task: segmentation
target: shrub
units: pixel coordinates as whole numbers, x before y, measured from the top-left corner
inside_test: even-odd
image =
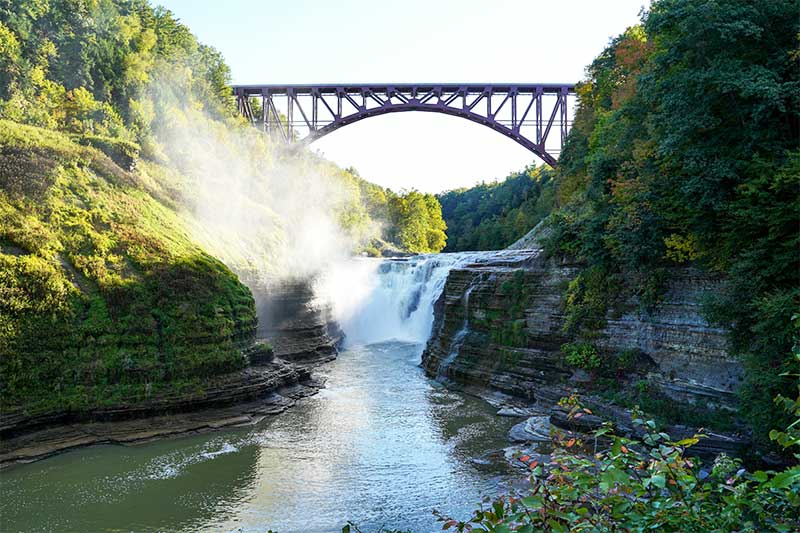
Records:
[[[599,368],[601,364],[601,359],[596,348],[589,343],[583,342],[577,342],[575,343],[567,343],[561,346],[562,353],[564,353],[566,362],[573,367],[588,370],[595,370]]]
[[[573,435],[557,437],[557,446],[546,465],[527,456],[517,458],[530,468],[530,487],[524,491],[488,500],[465,522],[436,513],[444,528],[459,531],[525,532],[610,531],[797,531],[800,526],[800,465],[780,472],[770,471],[747,472],[738,460],[722,455],[711,465],[702,467],[695,459],[687,457],[686,452],[704,436],[700,435],[674,442],[651,421],[644,421],[636,416],[633,421],[641,439],[633,440],[615,435],[608,424],[594,432],[591,444],[600,450],[592,453],[581,439]],[[574,404],[569,416],[576,417],[588,411]],[[788,440],[790,445],[798,447],[797,430]],[[800,414],[795,403],[794,414]]]

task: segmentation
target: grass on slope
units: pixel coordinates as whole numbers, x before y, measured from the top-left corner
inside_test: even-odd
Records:
[[[164,192],[175,191],[176,184],[155,182],[153,177],[119,167],[137,147],[105,138],[71,138],[56,132],[0,120],[0,396],[3,408],[22,407],[35,413],[60,408],[79,410],[98,406],[140,401],[164,387],[199,386],[203,378],[239,368],[244,364],[239,347],[254,331],[256,319],[252,295],[230,270],[190,240],[188,227]]]

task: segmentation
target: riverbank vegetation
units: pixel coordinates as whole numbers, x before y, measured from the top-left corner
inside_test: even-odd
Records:
[[[768,470],[746,471],[739,460],[722,455],[705,465],[692,456],[692,448],[703,436],[697,435],[674,442],[651,421],[641,418],[641,413],[634,413],[633,423],[636,436],[631,439],[616,435],[609,424],[586,436],[565,432],[556,436],[556,447],[547,459],[537,455],[519,455],[517,460],[530,471],[529,488],[486,501],[468,520],[461,521],[437,512],[444,530],[519,533],[585,531],[591,532],[624,531],[782,532],[797,531],[800,526],[800,465],[780,471]],[[800,434],[796,425],[784,431],[774,431],[770,437],[800,461]],[[572,420],[592,411],[582,407],[578,399],[574,397],[562,401]],[[780,397],[776,403],[795,418],[800,417],[800,403]]]

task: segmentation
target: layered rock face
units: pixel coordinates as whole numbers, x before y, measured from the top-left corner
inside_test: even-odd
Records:
[[[290,280],[259,285],[252,288],[254,294],[259,321],[257,333],[257,338],[266,340],[272,344],[275,356],[283,360],[301,363],[318,363],[334,359],[336,354],[336,346],[342,338],[342,333],[333,319],[331,309],[325,304],[315,298],[311,282],[304,280]]]
[[[0,421],[0,469],[15,463],[35,461],[73,448],[97,444],[134,444],[172,436],[254,424],[269,416],[275,416],[292,406],[300,398],[316,393],[323,384],[311,376],[309,369],[275,359],[267,363],[253,365],[240,371],[209,379],[203,390],[194,393],[180,392],[166,392],[155,396],[149,400],[131,405],[121,405],[80,413],[61,412],[44,416],[30,417],[23,414],[4,416]]]
[[[497,258],[451,270],[443,292],[435,307],[436,317],[431,338],[423,355],[423,365],[428,375],[461,384],[504,393],[550,407],[572,390],[582,390],[591,376],[566,364],[560,346],[576,340],[563,332],[564,319],[562,297],[566,285],[577,273],[578,265],[544,259],[538,249],[522,253],[517,251],[512,262],[502,253]],[[680,268],[671,273],[671,281],[660,305],[650,314],[640,311],[633,301],[621,315],[607,317],[606,326],[590,341],[602,353],[636,352],[638,377],[672,401],[688,405],[729,408],[735,405],[735,393],[742,379],[742,368],[726,351],[725,331],[708,325],[700,314],[703,293],[714,290],[718,282],[691,268]]]

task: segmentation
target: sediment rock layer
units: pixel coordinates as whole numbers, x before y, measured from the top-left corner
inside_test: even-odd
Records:
[[[67,450],[97,444],[137,444],[163,438],[255,424],[267,417],[279,414],[293,405],[297,399],[317,393],[323,383],[309,377],[308,371],[299,371],[284,363],[275,363],[270,365],[252,368],[227,376],[205,393],[194,397],[163,397],[148,404],[126,409],[122,407],[91,413],[89,421],[76,421],[56,423],[55,419],[34,429],[0,440],[0,469],[14,464],[36,461]]]
[[[312,370],[322,363],[334,359],[341,334],[331,318],[329,309],[315,303],[310,284],[300,281],[270,285],[254,291],[260,316],[255,346],[243,348],[243,355],[248,361],[248,366],[241,370],[208,378],[197,391],[172,391],[168,388],[146,400],[81,411],[66,410],[43,413],[30,413],[23,409],[3,411],[0,419],[0,468],[16,462],[31,462],[71,448],[104,443],[129,444],[189,433],[255,423],[266,416],[280,413],[301,397],[316,393],[323,383],[311,375]]]
[[[422,365],[429,376],[485,391],[498,391],[548,408],[572,391],[590,391],[591,376],[566,364],[560,346],[578,339],[565,333],[562,295],[567,284],[578,272],[579,265],[544,259],[539,250],[505,253],[451,270],[442,294],[435,307],[436,317],[431,338],[423,354]],[[709,326],[701,314],[702,296],[717,287],[718,281],[692,268],[676,268],[671,274],[669,284],[660,304],[651,312],[642,311],[634,300],[621,313],[607,315],[605,325],[590,341],[603,353],[634,351],[639,354],[638,377],[671,401],[686,405],[731,409],[736,405],[735,393],[742,379],[742,367],[726,350],[725,330]]]
[[[311,282],[304,280],[286,280],[251,286],[255,298],[259,323],[256,336],[273,344],[275,356],[287,361],[311,363],[328,361],[335,358],[337,345],[342,338],[342,334],[334,320],[329,307],[316,299]]]

